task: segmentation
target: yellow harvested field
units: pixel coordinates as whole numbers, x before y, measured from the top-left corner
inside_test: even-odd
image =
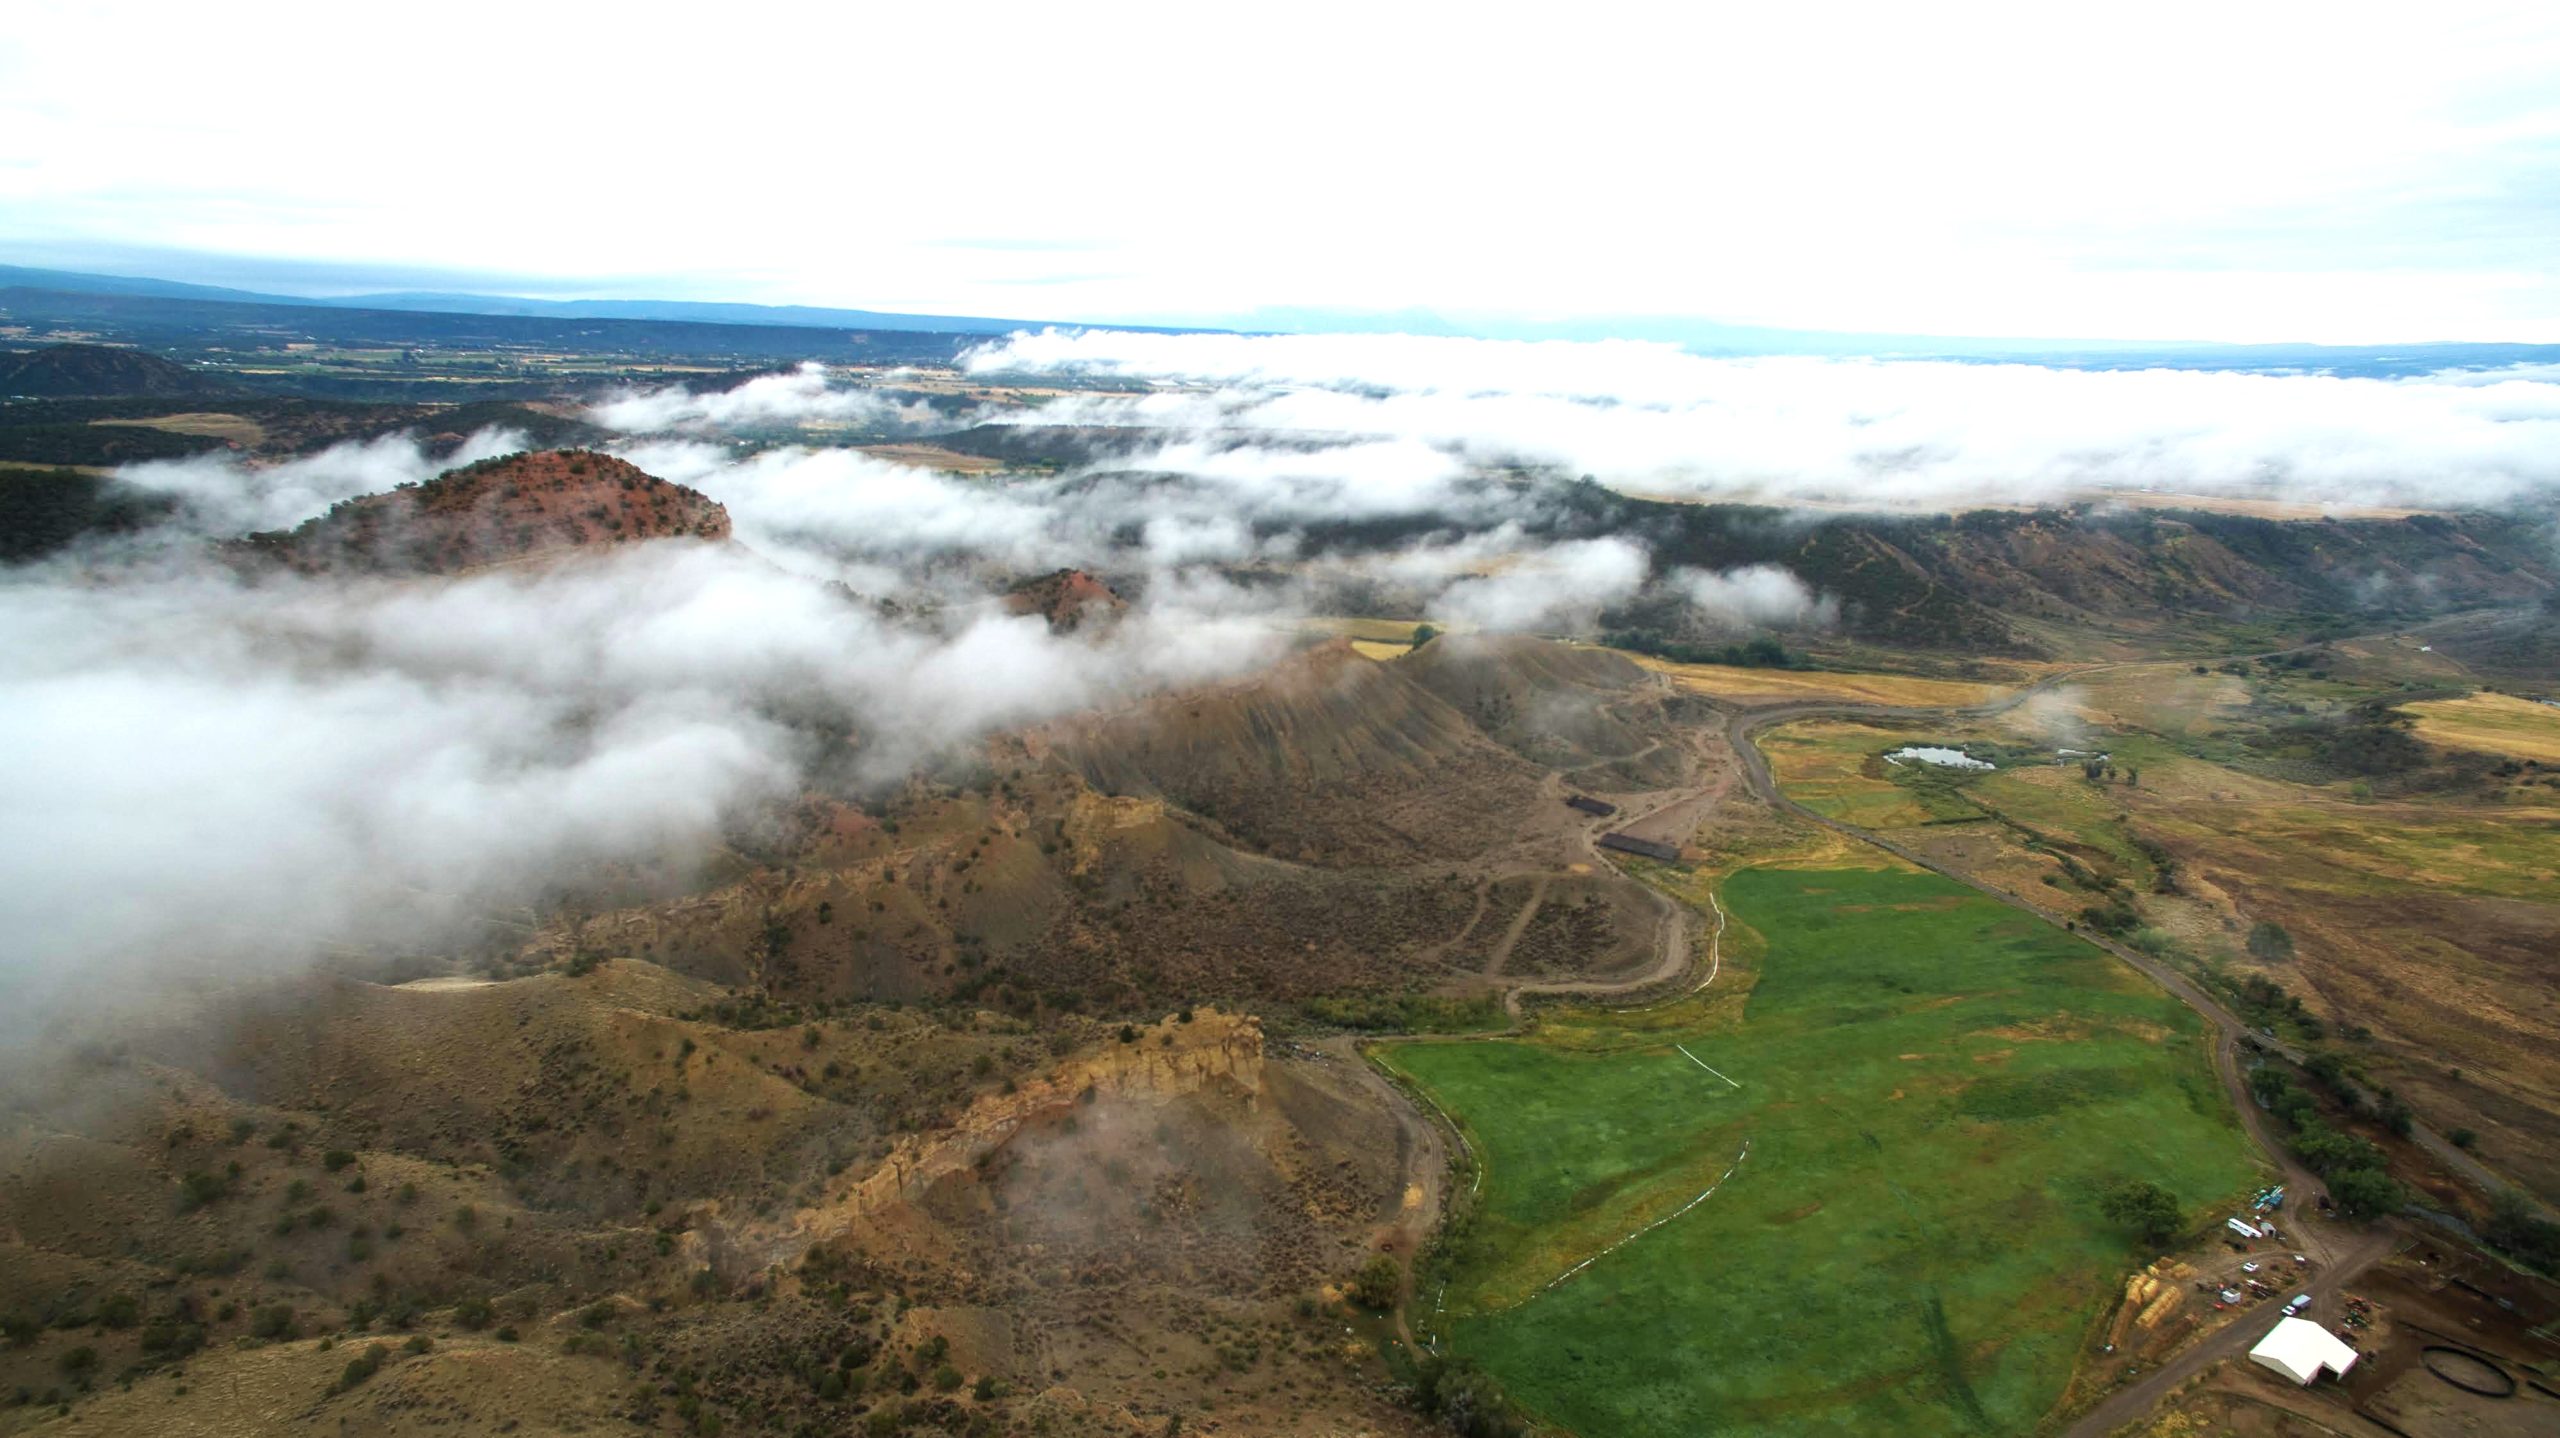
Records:
[[[1889,829],[1927,824],[1932,816],[1913,794],[1880,774],[1872,755],[1892,742],[1887,731],[1858,724],[1830,721],[1805,721],[1772,728],[1756,741],[1785,795],[1826,816],[1871,829]]]
[[[1408,645],[1418,627],[1425,623],[1442,632],[1465,632],[1465,626],[1454,626],[1436,620],[1388,619],[1348,616],[1307,616],[1288,622],[1286,627],[1301,632],[1402,646]]]
[[[2441,747],[2476,751],[2502,757],[2560,764],[2560,707],[2507,695],[2482,692],[2458,699],[2428,701],[2406,705],[2405,712],[2417,717],[2416,736]]]
[[[1410,645],[1402,642],[1361,639],[1354,639],[1351,643],[1355,651],[1370,659],[1384,661],[1398,659],[1411,652]]]
[[[2209,731],[2218,721],[2248,705],[2251,694],[2246,680],[2214,670],[2198,675],[2190,663],[2114,665],[2050,690],[2052,700],[2082,719],[2109,726],[2146,729],[2159,734],[2177,735]],[[2040,714],[2020,717],[2033,720],[2045,717]]]
[[[1834,699],[1916,707],[1974,706],[1990,702],[2008,691],[2010,686],[1986,682],[1935,679],[1893,674],[1763,669],[1733,666],[1682,664],[1630,652],[1629,657],[1645,667],[1670,676],[1683,687],[1710,696],[1756,699]]]
[[[96,466],[60,465],[28,461],[0,460],[0,470],[50,473],[55,472],[65,472],[81,474],[106,474],[111,472],[110,467]]]
[[[265,432],[262,426],[242,416],[226,413],[192,412],[147,418],[93,420],[92,425],[125,426],[150,428],[172,433],[217,438],[250,447],[264,441]]]
[[[966,474],[982,474],[998,472],[1005,468],[1002,461],[984,456],[962,453],[927,444],[878,444],[859,447],[862,452],[885,461],[943,472]]]

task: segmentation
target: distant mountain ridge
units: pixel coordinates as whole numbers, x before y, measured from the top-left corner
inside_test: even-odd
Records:
[[[905,313],[800,305],[771,306],[748,303],[605,299],[559,301],[453,292],[402,291],[330,297],[294,296],[147,278],[0,265],[0,288],[17,287],[66,293],[323,308],[563,319],[625,319],[750,326],[899,331],[924,333],[997,335],[1047,327],[1115,329],[1157,333],[1187,332],[1170,327],[1089,324],[1067,321]]]
[[[125,396],[159,398],[238,394],[242,388],[223,376],[205,373],[145,351],[126,347],[80,344],[57,344],[26,352],[0,352],[0,398],[69,399]]]
[[[906,313],[817,306],[633,299],[550,300],[454,291],[394,291],[327,297],[296,296],[143,277],[0,264],[0,287],[67,294],[356,311],[558,320],[618,320],[745,327],[988,336],[1049,327],[1149,333],[1347,333],[1527,341],[1629,340],[1669,344],[1706,356],[1858,357],[2023,363],[2078,369],[2164,368],[2266,372],[2305,370],[2374,377],[2407,377],[2442,371],[2560,363],[2560,345],[2499,342],[2432,341],[2395,345],[2142,341],[2060,337],[1951,336],[1814,330],[1728,323],[1682,315],[1618,314],[1575,320],[1524,319],[1482,314],[1445,315],[1419,306],[1380,311],[1273,305],[1189,324],[1149,324]]]

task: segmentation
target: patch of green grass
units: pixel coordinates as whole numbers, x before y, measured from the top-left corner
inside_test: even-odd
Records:
[[[1872,869],[1743,870],[1721,892],[1755,979],[1739,1019],[1685,1006],[1632,1017],[1621,1045],[1601,1043],[1608,1020],[1583,1014],[1560,1037],[1398,1047],[1387,1056],[1470,1129],[1485,1170],[1478,1207],[1454,1244],[1443,1347],[1479,1360],[1535,1413],[1584,1434],[1973,1434],[2029,1431],[2060,1394],[2087,1326],[2139,1255],[2097,1209],[2098,1196],[2125,1177],[2159,1182],[2197,1217],[2256,1178],[2248,1147],[2211,1078],[2201,1027],[2190,1012],[2093,948],[1933,875]],[[1612,1250],[1610,1245],[1677,1211],[1731,1169],[1711,1198]],[[1664,1013],[1696,1015],[1686,1033],[1659,1029]]]

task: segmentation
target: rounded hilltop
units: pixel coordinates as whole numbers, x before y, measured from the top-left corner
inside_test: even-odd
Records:
[[[732,526],[725,508],[695,490],[654,477],[623,459],[584,449],[520,452],[460,467],[422,483],[348,500],[291,531],[251,536],[247,550],[303,572],[455,573],[621,544],[664,539],[728,540]]]
[[[1016,615],[1040,615],[1054,631],[1067,632],[1077,629],[1088,617],[1113,618],[1128,609],[1128,602],[1104,581],[1081,569],[1064,568],[1014,584],[1006,593],[1007,608]]]

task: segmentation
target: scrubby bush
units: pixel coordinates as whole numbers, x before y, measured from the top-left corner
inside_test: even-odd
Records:
[[[334,1390],[343,1393],[357,1387],[374,1376],[388,1358],[389,1350],[381,1342],[367,1345],[363,1353],[349,1361],[342,1370]]]
[[[1392,1307],[1396,1300],[1401,1276],[1401,1269],[1391,1256],[1382,1253],[1373,1256],[1355,1273],[1347,1289],[1348,1294],[1357,1304],[1377,1311],[1384,1311]]]
[[[206,1171],[190,1171],[181,1180],[180,1212],[190,1212],[210,1205],[228,1194],[230,1184],[223,1178]]]
[[[1414,1406],[1464,1438],[1518,1438],[1528,1430],[1493,1379],[1465,1359],[1446,1360],[1431,1357],[1417,1369],[1414,1387]]]

